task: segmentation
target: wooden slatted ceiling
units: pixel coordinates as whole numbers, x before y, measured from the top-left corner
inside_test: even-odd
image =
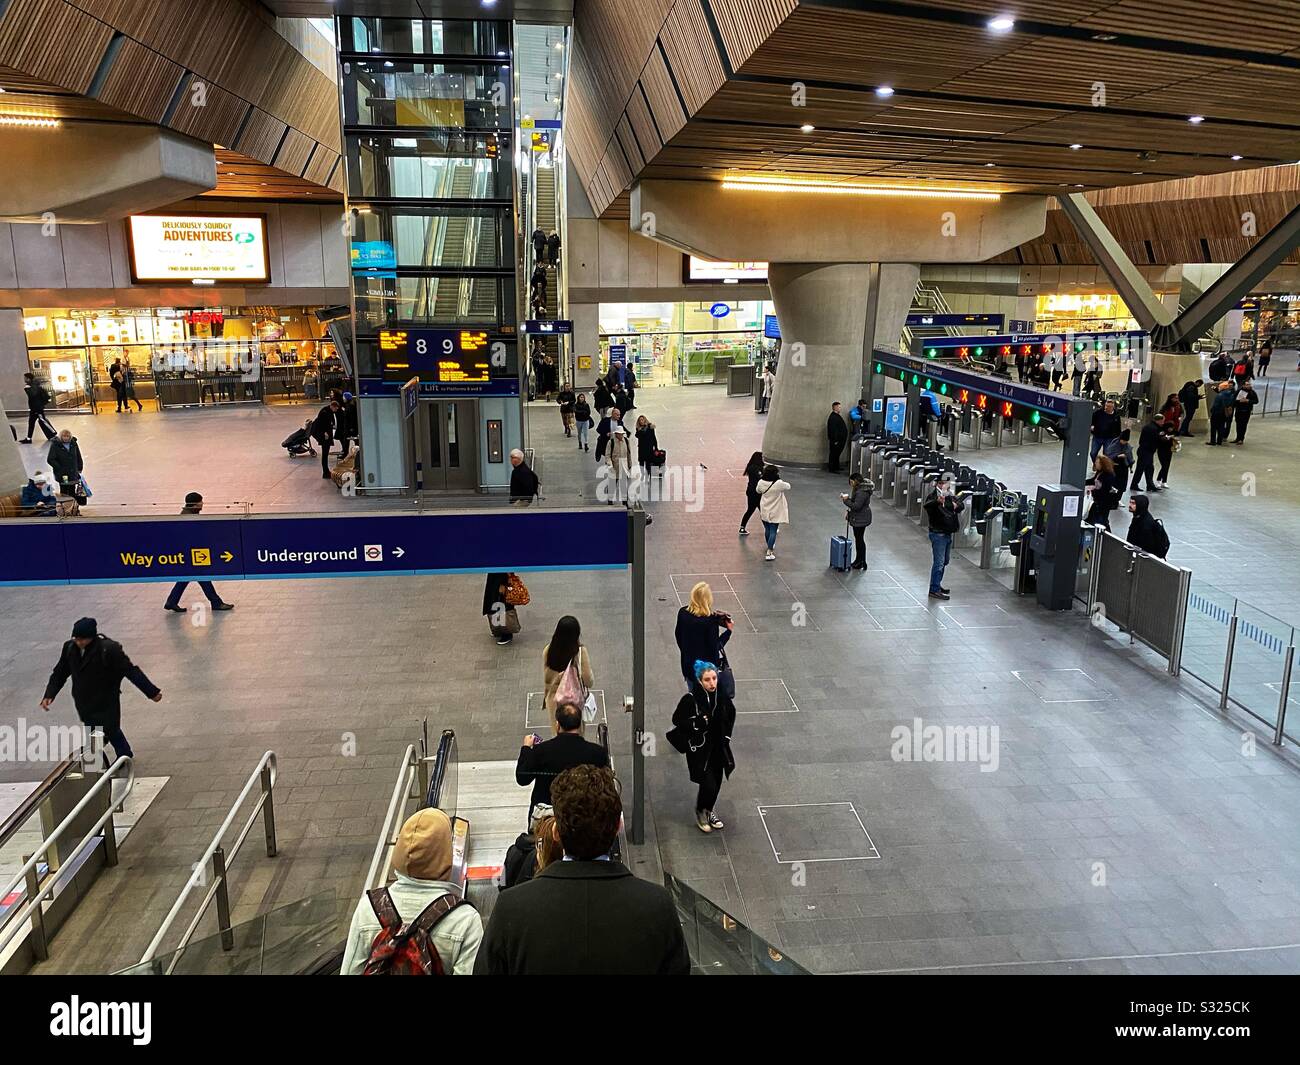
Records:
[[[664,24],[660,42],[689,112],[695,114],[726,81],[726,73],[701,6],[702,0],[677,0]]]
[[[83,94],[89,87],[113,35],[110,28],[59,0],[11,0],[0,22],[0,63],[23,71],[32,77]]]
[[[641,74],[640,84],[661,138],[666,141],[676,135],[686,123],[687,116],[683,112],[679,99],[673,87],[666,63],[658,49],[651,53]]]
[[[191,74],[182,89],[180,102],[174,111],[169,122],[170,128],[200,140],[229,145],[234,141],[250,105],[243,99],[225,91],[213,84],[197,81]]]
[[[105,103],[156,123],[160,123],[184,73],[183,68],[133,40],[124,39],[103,83],[99,88],[97,98]]]
[[[798,0],[710,0],[710,5],[732,69],[739,68],[798,5]]]
[[[639,84],[630,98],[626,114],[629,125],[643,154],[652,158],[663,146],[647,103]]]
[[[286,124],[266,113],[255,109],[246,122],[238,138],[229,146],[249,157],[267,163],[272,161],[286,130]]]
[[[333,190],[323,186],[325,177],[306,179],[295,178],[275,168],[258,162],[228,149],[218,149],[216,153],[218,166],[218,186],[203,196],[216,199],[285,199],[329,203],[341,203],[341,197]],[[325,153],[320,165],[332,167],[338,158],[330,150],[317,148],[317,152]],[[314,159],[308,170],[317,173]]]

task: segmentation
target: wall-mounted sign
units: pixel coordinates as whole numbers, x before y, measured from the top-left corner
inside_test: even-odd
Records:
[[[271,281],[265,215],[175,215],[133,215],[126,221],[133,281],[138,283],[192,281],[196,279],[223,282],[267,283]]]
[[[353,241],[351,247],[351,263],[353,271],[394,271],[397,266],[396,254],[393,245],[387,241]]]
[[[731,308],[727,303],[719,302],[713,304],[710,308],[710,313],[712,317],[719,319],[726,317],[730,314]]]
[[[557,320],[525,320],[525,335],[570,335],[573,331],[573,320]]]
[[[944,327],[991,326],[999,330],[1003,328],[1005,319],[1001,314],[934,314],[918,312],[908,314],[905,323],[908,327]]]
[[[683,254],[683,283],[722,283],[735,282],[766,283],[768,274],[768,264],[764,262],[716,262]]]
[[[469,394],[494,381],[489,334],[481,329],[436,330],[424,329],[381,330],[379,334],[379,350],[385,379],[407,382],[414,376],[421,382],[421,391],[427,384],[444,391],[444,386],[455,386],[452,390]],[[498,375],[509,374],[509,368],[504,365],[498,368]]]
[[[773,314],[764,315],[764,337],[770,339],[781,339],[781,335],[777,316]]]

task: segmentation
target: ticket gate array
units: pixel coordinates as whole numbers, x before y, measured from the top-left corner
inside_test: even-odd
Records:
[[[1000,413],[982,412],[972,407],[953,404],[948,408],[943,432],[939,434],[949,452],[957,452],[963,449],[978,450],[982,448],[1041,443],[1045,439],[1043,426],[1030,424],[1018,419],[1004,418]]]
[[[955,549],[978,549],[981,568],[989,569],[997,565],[1027,520],[1029,504],[1021,494],[1009,490],[1006,485],[923,442],[892,434],[877,439],[861,438],[854,439],[849,472],[859,472],[874,485],[874,499],[888,502],[916,523],[925,527],[924,502],[939,479],[950,479],[959,498],[965,502],[960,525],[952,543]]]

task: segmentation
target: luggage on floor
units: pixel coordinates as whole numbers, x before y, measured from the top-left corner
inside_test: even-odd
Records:
[[[830,543],[830,567],[840,572],[847,572],[851,566],[854,542],[847,534],[849,530],[846,526],[846,536],[832,536]]]

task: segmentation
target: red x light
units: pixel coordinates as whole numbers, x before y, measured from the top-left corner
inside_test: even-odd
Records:
[[[1013,414],[1013,403],[1009,401],[1004,401],[1002,405],[1002,416],[1005,418],[1012,418]]]

